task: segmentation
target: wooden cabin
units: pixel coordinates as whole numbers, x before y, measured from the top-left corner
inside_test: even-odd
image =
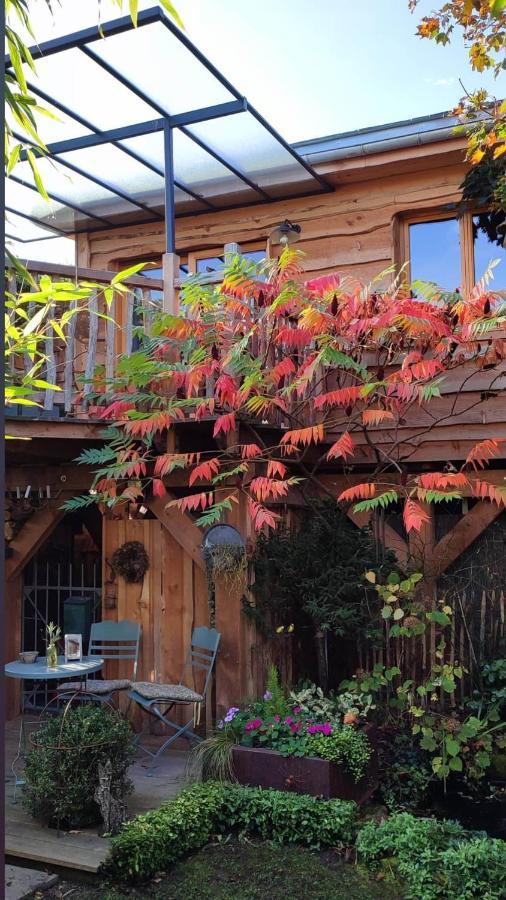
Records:
[[[407,265],[411,277],[437,281],[449,289],[470,290],[492,256],[503,255],[496,287],[506,288],[505,249],[489,246],[478,224],[482,211],[462,203],[461,185],[467,170],[464,136],[456,136],[447,115],[437,116],[308,141],[295,149],[331,187],[328,191],[298,197],[233,204],[217,211],[186,212],[175,219],[175,252],[167,253],[165,223],[163,219],[145,224],[139,221],[112,228],[94,228],[76,235],[77,276],[107,282],[112,274],[142,260],[148,264],[144,273],[128,280],[149,316],[150,303],[176,309],[178,288],[186,273],[198,272],[218,282],[226,252],[239,252],[259,258],[276,251],[270,244],[271,231],[284,219],[301,226],[299,248],[304,251],[304,268],[308,276],[336,271],[367,280],[389,267]],[[92,508],[84,514],[63,514],[60,501],[89,488],[91,472],[73,462],[80,451],[99,442],[102,425],[93,406],[86,403],[86,388],[76,391],[79,374],[91,376],[98,363],[111,375],[118,355],[131,353],[133,301],[116,297],[114,312],[116,325],[78,316],[66,346],[48,345],[48,374],[55,373],[62,383],[62,394],[48,391],[41,398],[43,408],[36,416],[8,414],[8,430],[14,437],[31,439],[7,442],[7,659],[41,642],[40,630],[48,617],[57,617],[67,596],[88,596],[96,617],[140,620],[143,630],[140,672],[141,680],[177,681],[192,627],[208,621],[208,582],[201,550],[202,534],[189,517],[165,508],[165,502],[153,499],[144,518],[118,519]],[[216,707],[208,712],[209,717],[262,688],[268,651],[241,612],[240,596],[231,596],[223,584],[216,587],[216,627],[224,634],[216,672]],[[434,561],[433,576],[438,577],[488,534],[504,548],[506,537],[504,514],[493,504],[463,502],[444,518],[434,514],[424,536]],[[506,438],[505,372],[486,421],[478,408],[442,427],[416,453],[419,466],[450,460],[458,464],[476,442],[491,436]],[[150,566],[141,586],[116,579],[108,563],[115,549],[128,540],[141,540],[149,554]],[[504,636],[504,601],[499,584],[479,597],[497,640]],[[403,560],[409,551],[408,542],[392,527],[386,527],[386,539]],[[32,272],[74,276],[74,269],[30,261]],[[246,538],[252,537],[245,510],[239,507],[229,519]],[[487,373],[481,372],[465,386],[467,391],[487,391]],[[505,459],[495,462],[487,476],[500,484],[506,476]],[[19,697],[15,685],[9,685],[8,710],[10,717],[18,713]],[[339,468],[325,476],[330,485],[340,486]],[[452,403],[451,386],[442,403]]]

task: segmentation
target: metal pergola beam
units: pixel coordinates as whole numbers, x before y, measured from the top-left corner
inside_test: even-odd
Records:
[[[136,200],[118,188],[100,179],[78,166],[59,156],[54,159],[60,164],[79,175],[103,188],[114,195],[118,196],[126,202],[141,209],[159,220],[163,220],[163,216],[141,202]],[[34,144],[25,137],[14,131],[13,136],[23,143],[30,142],[35,153],[40,156],[44,157],[44,153]],[[27,156],[23,151],[19,157],[23,159]],[[53,158],[49,151],[47,156]]]
[[[58,100],[51,97],[38,87],[27,81],[28,86],[30,91],[52,105],[67,116],[80,124],[88,130],[96,134],[102,134],[103,131],[84,117]],[[158,166],[135,151],[118,141],[111,141],[111,144],[136,161],[162,178],[164,178],[164,172],[163,168]],[[192,198],[206,206],[211,210],[217,208],[211,202],[179,180],[174,179],[175,186]]]
[[[119,81],[125,87],[131,91],[145,103],[155,110],[164,118],[170,118],[170,113],[127,78],[88,47],[80,47],[83,53],[92,59],[108,73]],[[182,124],[179,129],[197,145],[246,184],[266,199],[270,196],[253,181],[240,170],[198,138]]]
[[[89,211],[63,198],[59,195],[49,191],[46,188],[46,193],[49,198],[81,214],[86,217],[100,222],[108,226],[113,224],[110,220],[97,214],[89,212]],[[39,194],[40,193],[37,186],[13,174],[9,176],[10,180]]]
[[[56,232],[60,236],[68,237],[73,233],[62,230],[56,226],[47,224],[30,215],[19,210],[14,209],[6,204],[4,210],[29,221],[41,228]],[[32,240],[37,240],[40,238],[35,238]]]
[[[150,120],[145,122],[124,126],[94,134],[82,136],[48,144],[47,149],[52,156],[56,156],[60,154],[88,148],[163,131],[167,121],[172,128],[206,121],[243,112],[248,109],[246,100],[240,100],[186,112],[178,115]],[[22,153],[22,158],[26,157]]]

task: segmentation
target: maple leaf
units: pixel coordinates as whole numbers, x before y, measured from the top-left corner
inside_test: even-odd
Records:
[[[231,412],[222,415],[217,418],[214,427],[213,433],[213,437],[215,437],[221,432],[226,434],[234,430],[236,425],[235,412]]]
[[[217,474],[220,468],[220,462],[217,457],[213,457],[212,459],[202,462],[193,469],[189,476],[189,486],[192,486],[196,481],[200,479],[208,482],[212,480],[213,476]]]
[[[285,358],[270,369],[265,375],[277,385],[281,379],[288,376],[296,371],[296,368],[292,360],[288,355]]]
[[[250,459],[257,456],[261,456],[263,451],[256,443],[250,443],[242,445],[241,450],[241,457],[244,459]]]
[[[161,479],[153,478],[152,485],[153,495],[159,497],[163,497],[166,493],[166,489],[164,484]]]
[[[282,436],[280,443],[285,444],[301,445],[306,446],[312,443],[317,443],[323,439],[324,433],[324,427],[322,423],[314,426],[310,426],[306,428],[288,431]]]
[[[365,482],[351,487],[343,491],[337,498],[337,502],[346,502],[369,499],[376,495],[376,485],[371,482]]]
[[[354,456],[354,443],[351,436],[347,431],[332,445],[327,454],[327,459],[329,460],[343,456],[344,460],[349,456]]]
[[[332,406],[349,406],[362,397],[362,386],[351,386],[321,394],[314,399],[314,407],[318,409],[325,405]]]
[[[305,289],[313,293],[320,295],[324,295],[330,292],[334,292],[339,287],[341,279],[336,273],[328,275],[323,275],[307,281],[304,284]]]
[[[411,498],[407,498],[404,505],[403,514],[403,519],[406,530],[409,534],[410,530],[420,531],[422,525],[430,520],[429,514],[427,512],[421,505]]]
[[[288,349],[301,350],[305,348],[309,344],[313,336],[312,330],[288,326],[284,326],[279,329],[275,339],[277,344],[284,344]]]
[[[487,439],[477,444],[469,453],[465,461],[466,466],[470,465],[476,470],[485,468],[486,462],[492,458],[500,455],[501,449],[501,444],[504,443],[504,439]]]
[[[363,411],[362,415],[362,421],[365,426],[375,426],[385,421],[394,419],[394,414],[390,411],[382,409],[371,409]]]
[[[257,532],[261,530],[265,526],[276,528],[276,522],[280,517],[250,497],[248,499],[248,510],[253,523],[254,527]]]
[[[274,475],[278,475],[282,478],[286,475],[287,469],[285,465],[279,461],[275,460],[269,460],[267,466],[267,476],[271,479]]]

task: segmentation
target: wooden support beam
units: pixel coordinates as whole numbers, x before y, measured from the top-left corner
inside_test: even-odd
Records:
[[[164,253],[162,257],[163,277],[163,311],[177,316],[179,309],[179,293],[176,287],[176,281],[179,276],[180,259],[178,255],[174,253]]]
[[[433,548],[432,562],[435,578],[447,570],[451,565],[473,542],[503,511],[503,507],[490,501],[478,501],[460,520]]]
[[[181,513],[177,508],[171,507],[167,508],[167,503],[173,498],[169,495],[164,498],[155,498],[145,502],[148,507],[185,551],[192,559],[198,567],[205,571],[206,568],[201,549],[203,534],[187,514]]]
[[[405,540],[389,525],[385,524],[384,528],[385,546],[396,554],[397,558],[402,569],[406,568],[409,557],[409,548]],[[365,527],[370,524],[371,514],[366,512],[360,513],[355,513],[351,508],[347,514],[351,521],[356,525],[361,528]]]
[[[6,561],[5,570],[6,581],[11,581],[17,577],[64,516],[64,511],[58,506],[49,506],[42,509],[35,511],[25,524],[19,533],[9,544],[13,554],[11,558]],[[60,503],[64,500],[60,497]]]
[[[59,419],[52,420],[42,419],[36,419],[32,420],[16,417],[6,419],[6,432],[12,438],[18,438],[23,440],[39,438],[60,439],[74,439],[83,440],[90,439],[103,440],[104,422],[91,422],[86,420],[78,421],[66,421]]]

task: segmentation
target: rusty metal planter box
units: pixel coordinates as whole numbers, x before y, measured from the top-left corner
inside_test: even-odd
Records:
[[[374,750],[365,776],[357,783],[343,767],[327,760],[315,757],[285,757],[276,751],[259,748],[236,746],[233,750],[233,767],[238,783],[311,795],[352,800],[361,805],[370,798],[377,786],[377,754]]]

